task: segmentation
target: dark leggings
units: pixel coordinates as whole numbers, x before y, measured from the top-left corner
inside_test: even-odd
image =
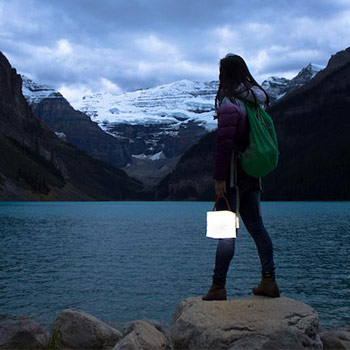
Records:
[[[239,213],[248,231],[254,239],[258,252],[263,273],[274,271],[273,250],[272,242],[263,224],[260,208],[260,191],[255,188],[249,187],[240,189],[240,200]],[[235,245],[235,238],[230,238],[228,239],[219,239],[217,246],[213,282],[219,284],[225,284],[227,272],[231,261],[234,255]],[[227,197],[230,203],[232,209],[234,212],[236,207],[235,202],[236,189],[227,188]],[[220,199],[216,210],[223,210],[227,208],[224,199]]]

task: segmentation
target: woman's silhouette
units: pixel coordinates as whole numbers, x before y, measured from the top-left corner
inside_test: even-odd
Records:
[[[244,98],[253,102],[268,105],[269,101],[267,93],[255,80],[250,73],[244,60],[239,55],[227,54],[220,62],[219,86],[215,102],[218,120],[214,172],[216,197],[220,199],[217,206],[217,210],[227,209],[226,203],[223,197],[226,196],[234,212],[239,204],[239,213],[247,229],[255,241],[261,264],[262,279],[259,285],[253,289],[253,294],[274,297],[279,297],[279,289],[275,280],[275,267],[273,257],[273,247],[270,237],[263,224],[260,208],[261,179],[249,176],[242,169],[236,156],[238,152],[244,151],[249,142],[249,122],[244,104],[237,97]],[[226,275],[235,250],[235,238],[218,240],[212,285],[206,295],[202,296],[202,300],[226,300]]]

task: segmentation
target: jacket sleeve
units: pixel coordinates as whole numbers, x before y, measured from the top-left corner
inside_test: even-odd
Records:
[[[231,103],[227,103],[223,102],[218,110],[218,125],[216,139],[216,145],[214,161],[214,171],[213,178],[216,180],[224,180],[227,178],[230,165],[231,158],[231,154],[234,147],[235,138],[236,130],[238,122],[240,116],[238,106]]]

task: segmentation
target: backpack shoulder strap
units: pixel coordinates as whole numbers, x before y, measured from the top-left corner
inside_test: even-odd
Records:
[[[235,188],[236,211],[236,215],[240,214],[239,213],[240,199],[239,189],[237,183],[237,168],[238,152],[236,148],[236,146],[234,146],[234,147],[231,154],[231,158],[230,177],[230,186],[231,188]]]

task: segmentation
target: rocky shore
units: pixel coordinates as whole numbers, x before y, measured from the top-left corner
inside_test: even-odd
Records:
[[[189,298],[181,302],[176,308],[171,324],[160,323],[144,320],[136,320],[123,325],[115,323],[106,323],[81,310],[67,309],[59,313],[52,325],[51,332],[47,332],[40,324],[27,317],[0,318],[0,349],[82,349],[143,350],[194,349],[198,350],[239,349],[350,349],[350,325],[327,330],[321,329],[317,312],[307,304],[286,297],[270,298],[253,296],[248,298],[206,302],[198,298]]]

